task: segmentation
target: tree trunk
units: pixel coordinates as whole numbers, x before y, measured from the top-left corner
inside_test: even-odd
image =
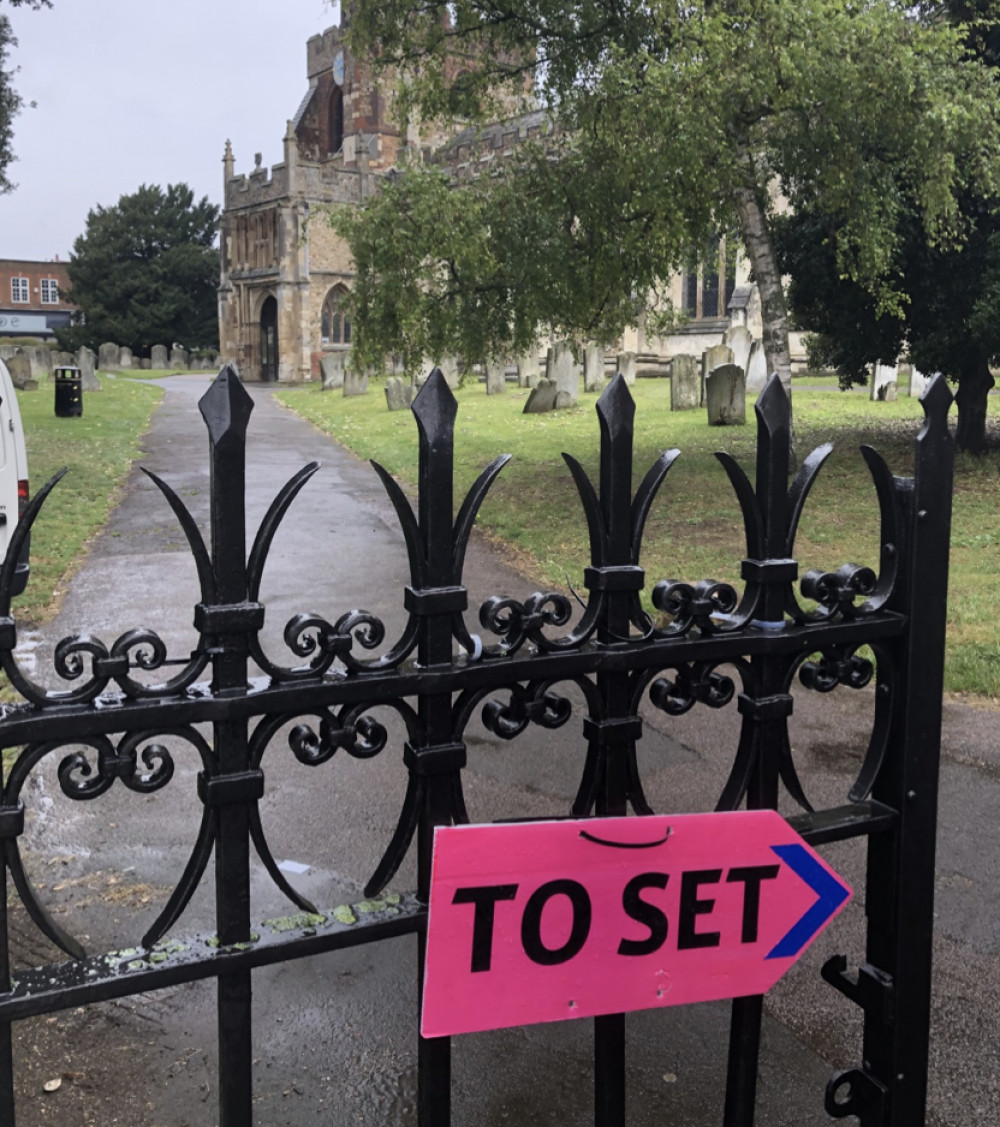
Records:
[[[761,299],[763,327],[763,343],[769,374],[777,373],[791,398],[791,363],[788,336],[788,310],[763,199],[767,189],[758,185],[754,158],[747,140],[740,138],[737,143],[738,160],[746,173],[745,183],[734,190],[734,197],[739,219],[741,233]]]
[[[981,358],[960,373],[956,401],[958,409],[956,440],[958,449],[978,454],[984,451],[986,444],[986,423],[988,395],[995,382],[985,358]]]

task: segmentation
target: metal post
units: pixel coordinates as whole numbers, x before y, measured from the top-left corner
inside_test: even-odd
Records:
[[[211,541],[218,605],[200,608],[198,625],[213,647],[213,692],[222,696],[244,692],[248,685],[246,631],[248,615],[245,545],[245,437],[253,403],[232,367],[225,367],[199,404],[210,435]],[[252,793],[246,719],[214,723],[214,747],[218,769],[218,786],[202,797],[218,806],[215,851],[217,926],[220,944],[227,945],[250,940],[249,811],[244,794]],[[220,975],[218,986],[220,1127],[248,1127],[252,1122],[252,982],[249,970]]]

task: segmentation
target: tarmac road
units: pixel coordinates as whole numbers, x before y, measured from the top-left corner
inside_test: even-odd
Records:
[[[407,1127],[415,1121],[416,942],[407,938],[255,972],[258,1127],[313,1124]],[[1000,760],[997,713],[948,705],[942,780],[930,1125],[956,1127],[1000,1123]],[[209,1127],[217,1122],[213,986],[198,984],[18,1025],[19,1127],[121,1124],[125,1127]],[[288,513],[264,578],[270,653],[281,654],[281,628],[296,612],[316,610],[332,620],[351,607],[370,608],[393,630],[408,574],[397,521],[372,470],[274,402],[267,388],[250,388],[256,404],[249,431],[248,535],[283,482],[308,460],[324,464]],[[116,786],[96,802],[73,803],[60,793],[51,772],[37,772],[27,795],[31,873],[64,923],[95,951],[134,946],[174,884],[188,855],[199,815],[193,757],[178,749],[175,780],[158,794],[141,797]],[[396,742],[371,762],[337,757],[320,769],[305,768],[286,754],[265,762],[269,787],[262,814],[275,856],[309,866],[294,882],[321,907],[357,899],[393,828],[406,781]],[[32,650],[41,679],[57,639],[86,630],[108,642],[140,623],[155,630],[182,656],[195,644],[190,608],[199,600],[193,565],[174,520],[152,484],[136,470],[120,507],[71,585],[61,611]],[[859,1062],[859,1013],[819,978],[818,967],[833,952],[862,957],[864,852],[858,843],[843,843],[823,852],[859,894],[768,997],[758,1127],[816,1127],[830,1122],[821,1108],[829,1073]],[[455,1039],[455,1127],[587,1124],[592,1109],[590,1023],[580,1020]],[[718,1127],[723,1094],[729,1006],[715,1004],[630,1016],[629,1124],[635,1127]],[[466,794],[473,820],[565,813],[575,792],[583,751],[577,711],[556,733],[534,730],[500,747],[483,729],[470,730]],[[649,709],[639,757],[647,794],[656,809],[668,812],[711,808],[727,772],[736,729],[735,709],[671,719]],[[814,804],[842,802],[861,761],[872,695],[840,689],[829,696],[797,694],[792,746]],[[207,438],[195,403],[208,384],[203,377],[171,377],[140,462],[166,479],[207,526]],[[466,564],[471,607],[493,592],[524,597],[535,588],[484,542],[474,539]],[[15,919],[21,965],[51,961],[58,956],[21,915]],[[258,873],[252,913],[257,920],[289,912],[287,904]],[[212,902],[202,888],[174,933],[212,928]],[[398,891],[414,887],[412,858],[393,882]],[[43,1082],[59,1078],[59,1090],[44,1094]]]

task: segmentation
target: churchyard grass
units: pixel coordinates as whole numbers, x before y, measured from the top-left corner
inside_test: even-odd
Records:
[[[488,397],[479,383],[458,390],[459,411],[456,434],[456,506],[483,466],[500,452],[514,454],[483,506],[478,527],[503,545],[536,582],[565,591],[568,581],[579,589],[589,542],[580,502],[560,452],[573,453],[597,482],[599,428],[593,411],[597,396],[583,394],[576,409],[531,416],[521,414],[527,392],[510,388],[505,395]],[[634,472],[637,483],[662,450],[677,446],[683,453],[670,472],[649,516],[642,560],[649,586],[662,578],[694,581],[707,577],[739,584],[739,563],[745,554],[741,515],[726,476],[712,452],[721,448],[736,456],[753,477],[756,428],[708,428],[703,410],[671,413],[669,381],[640,380],[632,390],[637,403]],[[874,487],[857,447],[864,442],[876,446],[896,474],[912,473],[912,442],[923,416],[917,401],[904,397],[893,403],[870,403],[865,390],[846,393],[793,389],[798,456],[825,441],[836,443],[803,513],[796,547],[802,575],[809,567],[828,570],[850,561],[878,567],[879,518]],[[992,698],[1000,697],[1000,486],[997,454],[980,459],[961,457],[957,461],[950,588],[947,689]],[[416,481],[417,431],[410,412],[387,412],[382,384],[374,381],[367,396],[347,397],[312,386],[278,391],[279,400],[316,424],[361,457],[377,459],[406,485]],[[1000,416],[1000,401],[990,399],[990,416]]]
[[[163,395],[162,389],[123,379],[101,378],[103,391],[83,394],[83,415],[77,418],[55,418],[51,381],[44,382],[38,391],[17,393],[24,428],[32,493],[37,492],[54,473],[66,466],[69,471],[49,496],[31,534],[31,575],[26,591],[13,602],[19,625],[42,622],[52,611],[88,540],[105,524],[135,457],[153,411]]]

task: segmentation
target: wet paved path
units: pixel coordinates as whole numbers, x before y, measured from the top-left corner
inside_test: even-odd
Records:
[[[415,942],[406,938],[255,972],[257,1109],[259,1127],[312,1124],[401,1126],[415,1124]],[[996,750],[999,714],[950,707],[942,791],[933,1124],[952,1127],[999,1122],[997,1013],[1000,970],[1000,758]],[[22,1126],[120,1123],[132,1127],[216,1124],[214,988],[196,985],[19,1026]],[[262,590],[272,653],[283,656],[280,628],[298,611],[317,611],[329,619],[360,606],[397,625],[407,563],[396,520],[371,469],[273,401],[269,390],[251,388],[256,405],[248,437],[248,535],[283,482],[308,460],[324,466],[295,502],[275,543]],[[134,945],[179,875],[197,829],[196,762],[180,753],[174,782],[155,796],[137,796],[117,787],[95,803],[71,804],[43,774],[29,795],[33,873],[66,924],[96,950]],[[276,857],[310,866],[297,885],[322,907],[357,899],[393,828],[406,781],[396,742],[368,763],[338,756],[317,771],[269,751],[264,826]],[[136,469],[122,504],[72,584],[58,619],[44,631],[47,644],[84,629],[108,642],[140,623],[159,632],[174,653],[187,653],[195,642],[190,610],[198,598],[194,570],[181,534],[156,489]],[[862,957],[860,896],[769,998],[760,1095],[759,1127],[813,1127],[827,1122],[821,1094],[832,1069],[854,1065],[860,1052],[854,1008],[818,979],[818,965],[836,950]],[[454,1043],[455,1127],[590,1123],[590,1022],[580,1021],[466,1037]],[[720,1122],[729,1007],[713,1005],[634,1015],[629,1021],[631,1127],[716,1127]],[[575,792],[584,753],[577,717],[557,732],[532,732],[499,747],[480,729],[470,730],[467,796],[473,820],[565,813]],[[726,774],[737,721],[728,711],[680,718],[649,717],[639,757],[648,795],[662,812],[711,808]],[[814,802],[841,802],[860,763],[871,698],[841,690],[828,699],[801,694],[793,721],[793,745]],[[164,381],[168,392],[146,439],[141,462],[166,479],[207,527],[207,439],[196,404],[207,380],[182,376]],[[472,607],[494,592],[523,597],[535,588],[483,543],[473,541],[466,566]],[[863,887],[863,858],[855,843],[829,850],[828,859],[858,888]],[[287,913],[289,908],[262,874],[254,886],[254,919]],[[174,930],[177,935],[212,926],[211,901],[202,891]],[[26,925],[21,932],[24,958],[47,962],[54,954]],[[414,886],[412,859],[393,884],[400,891]],[[42,1095],[43,1080],[62,1075],[60,1092]],[[37,652],[40,674],[50,660],[45,644]]]

